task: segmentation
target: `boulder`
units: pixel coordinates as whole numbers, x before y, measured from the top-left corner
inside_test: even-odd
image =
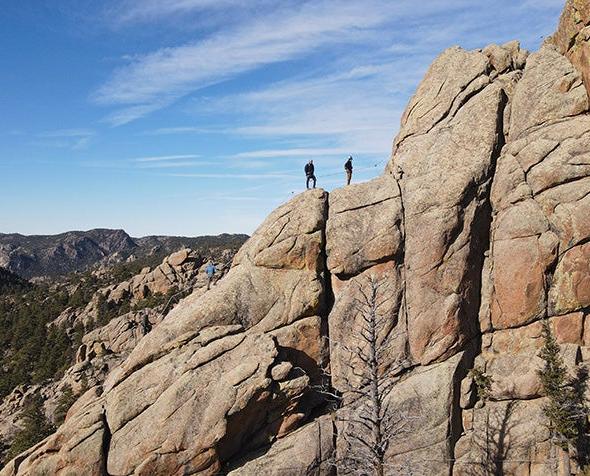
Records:
[[[166,261],[172,267],[176,267],[180,266],[186,262],[189,258],[191,250],[189,249],[184,249],[176,252],[169,256]]]
[[[328,269],[334,275],[341,277],[353,276],[374,265],[392,259],[399,253],[403,246],[402,225],[402,206],[398,182],[389,174],[365,183],[351,185],[334,191],[329,197],[329,215],[326,232],[327,236],[326,252]]]
[[[550,308],[553,313],[560,314],[575,311],[586,308],[590,306],[590,243],[586,243],[572,248],[563,254],[557,266],[553,277],[553,281],[549,293]]]
[[[562,118],[578,115],[588,110],[588,96],[580,74],[575,69],[570,62],[550,45],[544,45],[539,52],[533,53],[528,58],[522,79],[518,82],[513,99],[510,122],[510,134],[512,139],[517,139],[532,128],[556,121]]]

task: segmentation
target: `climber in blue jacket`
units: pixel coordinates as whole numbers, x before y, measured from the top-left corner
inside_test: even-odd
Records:
[[[216,268],[212,262],[209,262],[209,263],[205,271],[206,271],[207,277],[207,290],[209,290],[214,276],[216,272]]]

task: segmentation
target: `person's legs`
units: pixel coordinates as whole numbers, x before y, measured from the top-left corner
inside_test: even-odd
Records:
[[[313,181],[313,187],[315,190],[316,186],[316,179],[315,175],[312,175],[311,177]]]
[[[208,276],[207,281],[207,290],[211,290],[210,289],[212,278],[212,276]]]
[[[351,181],[352,173],[352,171],[348,170],[346,171],[347,175],[347,185],[349,185]]]
[[[309,184],[311,177],[312,176],[307,176],[306,184],[306,188],[309,189]]]

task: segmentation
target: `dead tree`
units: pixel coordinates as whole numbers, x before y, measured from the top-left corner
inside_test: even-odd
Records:
[[[393,341],[404,336],[396,331],[397,317],[398,310],[391,310],[391,296],[382,291],[383,281],[379,282],[373,276],[367,279],[368,288],[358,287],[358,296],[355,300],[353,308],[356,312],[357,326],[347,338],[347,343],[340,342],[336,343],[342,351],[344,375],[339,379],[340,403],[337,418],[339,429],[339,448],[334,463],[339,475],[361,475],[380,476],[393,473],[391,466],[386,460],[386,454],[393,439],[410,430],[410,423],[413,419],[408,413],[392,407],[392,389],[396,382],[395,369],[399,370],[399,362],[391,362],[391,350]]]

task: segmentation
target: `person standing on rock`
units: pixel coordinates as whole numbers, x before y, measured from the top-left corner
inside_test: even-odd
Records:
[[[346,172],[347,181],[347,185],[350,185],[353,169],[352,162],[353,158],[350,155],[344,165],[344,168]]]
[[[214,276],[216,271],[216,268],[212,262],[209,262],[209,263],[206,269],[207,279],[207,290],[210,290],[210,287]]]
[[[304,170],[306,175],[307,180],[306,181],[306,188],[309,189],[309,184],[311,179],[313,182],[313,187],[315,190],[316,186],[316,178],[314,174],[314,169],[313,160],[310,160],[305,166]]]

